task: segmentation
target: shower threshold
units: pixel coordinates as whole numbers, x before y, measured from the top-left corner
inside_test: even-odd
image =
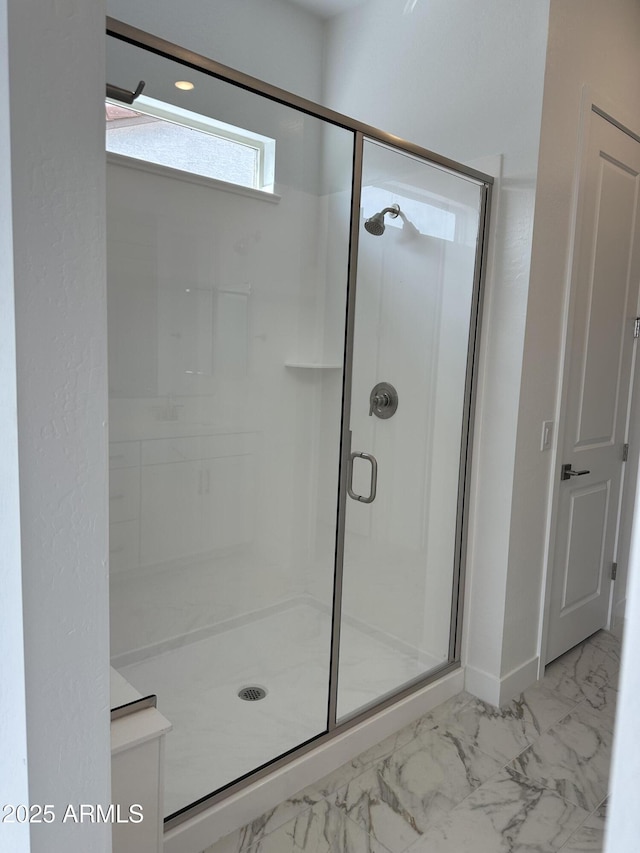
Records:
[[[156,693],[159,710],[172,722],[173,730],[166,737],[164,813],[167,817],[325,731],[329,671],[327,651],[331,626],[329,613],[310,603],[296,603],[284,610],[119,668],[120,673],[143,694]],[[346,716],[442,662],[426,662],[424,653],[413,653],[361,625],[343,625],[338,717]],[[265,689],[267,695],[259,701],[242,701],[237,694],[249,684]]]

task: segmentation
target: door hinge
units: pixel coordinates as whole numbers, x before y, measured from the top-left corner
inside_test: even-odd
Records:
[[[640,317],[636,317],[634,323],[634,338],[639,338],[640,336]]]
[[[617,573],[617,569],[618,565],[616,561],[612,563],[611,574],[611,578],[612,580],[616,580]]]
[[[622,461],[624,462],[628,461],[629,445],[630,444],[626,443],[623,446]]]

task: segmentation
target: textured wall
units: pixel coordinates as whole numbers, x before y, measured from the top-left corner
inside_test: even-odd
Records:
[[[12,583],[22,580],[29,794],[31,803],[53,804],[60,818],[67,804],[110,802],[106,449],[106,318],[104,267],[103,45],[104,9],[101,3],[84,4],[71,0],[42,5],[34,0],[9,0],[8,7],[12,197],[22,553],[21,567],[14,546],[7,572]],[[32,852],[110,851],[110,826],[56,822],[30,826]],[[20,728],[19,682],[11,690],[13,721],[17,736]],[[23,796],[18,775],[4,802],[20,802]]]

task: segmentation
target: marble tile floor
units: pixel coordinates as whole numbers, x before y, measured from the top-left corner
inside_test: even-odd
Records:
[[[602,853],[616,699],[620,644],[614,636],[603,630],[549,665],[544,679],[499,710],[463,692],[242,829],[218,841],[203,853],[558,853]]]
[[[169,815],[326,730],[331,620],[329,613],[308,604],[298,604],[281,611],[119,668],[119,672],[144,695],[158,694],[158,708],[174,726],[165,743],[165,815]],[[412,654],[354,626],[342,626],[338,712],[345,715],[423,673],[426,657],[416,652]],[[267,697],[258,702],[241,702],[237,692],[245,685],[265,686]]]

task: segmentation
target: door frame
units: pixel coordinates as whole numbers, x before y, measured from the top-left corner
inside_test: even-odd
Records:
[[[455,169],[399,142],[392,142],[369,133],[364,129],[357,129],[354,136],[348,281],[344,345],[340,453],[336,531],[336,546],[332,609],[332,621],[328,713],[328,735],[334,734],[361,722],[461,665],[465,576],[468,533],[472,450],[479,365],[479,347],[482,319],[482,310],[487,274],[493,179],[480,182],[464,167]],[[458,476],[448,651],[448,660],[436,669],[422,674],[372,703],[338,721],[337,717],[340,643],[342,618],[343,582],[348,489],[347,485],[352,443],[350,424],[359,249],[361,201],[364,144],[368,141],[381,145],[392,151],[421,160],[425,165],[445,170],[459,177],[474,180],[480,190],[480,203],[467,343],[463,414],[457,470]]]
[[[604,94],[585,85],[581,92],[580,114],[571,205],[570,232],[562,314],[562,336],[559,362],[560,366],[555,407],[555,440],[551,452],[541,609],[539,633],[538,678],[542,678],[545,672],[551,607],[555,549],[558,532],[557,519],[560,502],[560,485],[559,470],[566,432],[566,409],[568,394],[568,380],[575,306],[575,283],[580,234],[584,214],[583,205],[585,187],[586,165],[593,114],[601,117],[640,143],[640,128],[633,117],[625,113]],[[630,454],[623,471],[616,526],[615,555],[618,561],[622,550],[628,562],[635,530],[640,527],[640,506],[636,502],[636,487],[638,475],[640,451],[637,446]],[[628,401],[626,431],[627,436],[637,435],[640,424],[640,373],[636,345],[633,350]],[[613,611],[615,582],[611,582],[606,628],[612,630],[615,615]],[[640,316],[640,287],[635,315]],[[623,577],[628,578],[628,564]]]

